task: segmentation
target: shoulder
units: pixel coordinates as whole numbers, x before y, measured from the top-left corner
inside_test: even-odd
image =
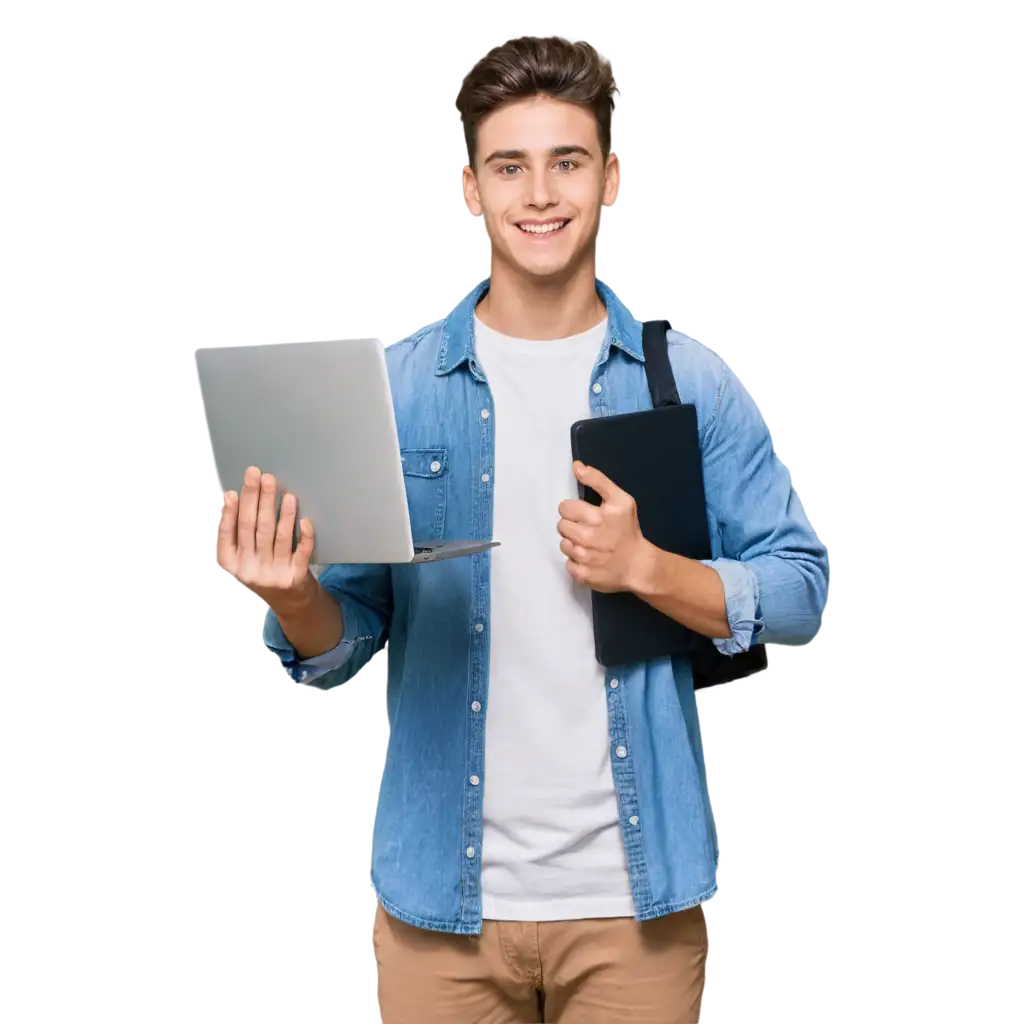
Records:
[[[415,332],[385,347],[386,358],[390,372],[419,365],[425,361],[437,361],[444,319],[440,319],[419,329]]]
[[[452,425],[451,407],[453,399],[452,388],[454,383],[464,378],[462,374],[439,374],[438,369],[444,335],[444,320],[438,320],[387,346],[385,352],[387,371],[400,447],[418,449],[441,447],[457,450],[459,442]],[[455,401],[460,397],[456,390]]]
[[[400,427],[423,417],[434,396],[443,391],[448,380],[437,375],[443,327],[443,321],[438,320],[385,347],[385,360],[395,413]]]
[[[722,357],[713,349],[681,331],[670,329],[667,336],[670,358],[674,366],[678,363],[690,370],[719,375],[727,368]]]
[[[718,414],[730,370],[724,359],[713,349],[681,331],[670,329],[667,335],[669,357],[682,402],[696,405],[702,435],[706,432]]]
[[[709,432],[731,434],[739,430],[751,429],[765,434],[767,428],[757,404],[733,368],[714,350],[683,333],[670,330],[668,334],[670,360],[682,401],[696,403],[702,440],[708,437]],[[685,389],[689,397],[682,397]]]

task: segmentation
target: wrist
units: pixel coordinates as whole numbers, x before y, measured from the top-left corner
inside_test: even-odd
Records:
[[[640,545],[637,554],[631,561],[630,570],[630,578],[627,583],[627,589],[647,601],[658,594],[659,588],[659,581],[662,575],[662,559],[665,553],[645,539]]]
[[[283,618],[294,618],[304,615],[316,602],[319,597],[321,589],[318,581],[309,571],[299,585],[282,594],[271,603],[271,609],[279,620]]]

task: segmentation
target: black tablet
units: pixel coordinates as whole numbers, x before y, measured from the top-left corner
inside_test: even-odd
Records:
[[[709,536],[696,408],[691,404],[588,419],[574,423],[571,429],[572,457],[601,471],[636,500],[640,526],[645,538],[661,549],[697,560],[712,558]],[[614,667],[665,656],[690,654],[706,639],[628,592],[605,594],[592,591],[596,659],[605,667]],[[580,486],[581,498],[598,506],[602,499],[590,489]]]

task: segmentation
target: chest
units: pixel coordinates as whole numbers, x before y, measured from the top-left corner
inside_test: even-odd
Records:
[[[396,388],[395,408],[411,522],[416,539],[472,539],[492,536],[495,495],[526,486],[542,488],[547,502],[575,495],[569,434],[572,423],[588,417],[635,411],[650,404],[642,367],[620,361],[614,353],[601,363],[593,357],[537,367],[526,360],[506,365],[492,358],[485,374],[482,365],[475,374],[467,367],[449,375],[421,377],[416,388]]]

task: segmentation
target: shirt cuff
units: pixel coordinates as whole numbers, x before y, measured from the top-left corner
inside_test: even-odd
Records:
[[[729,656],[747,651],[764,628],[760,610],[760,597],[758,581],[752,569],[740,561],[721,558],[714,560],[701,560],[702,564],[707,565],[718,573],[722,581],[725,594],[727,617],[732,636],[728,638],[713,638],[713,642],[720,653]]]
[[[263,634],[264,643],[279,656],[284,668],[295,682],[311,685],[315,680],[345,664],[352,655],[357,641],[366,638],[357,636],[359,622],[356,615],[347,613],[344,601],[335,594],[331,594],[342,606],[344,629],[342,639],[334,649],[301,661],[296,651],[285,635],[275,614],[268,608],[265,620]]]

